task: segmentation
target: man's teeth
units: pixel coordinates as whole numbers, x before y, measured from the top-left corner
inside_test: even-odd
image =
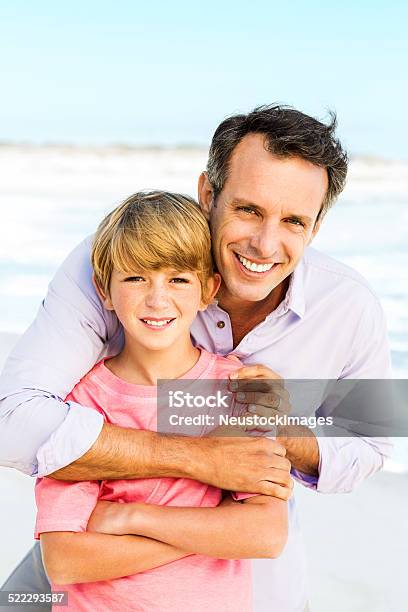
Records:
[[[165,320],[159,321],[150,320],[146,319],[143,319],[144,322],[150,325],[159,327],[162,326],[167,325],[172,319]]]
[[[260,272],[265,272],[271,269],[274,264],[272,263],[260,265],[250,261],[243,257],[239,255],[238,254],[238,258],[240,262],[241,262],[243,266],[251,271]]]

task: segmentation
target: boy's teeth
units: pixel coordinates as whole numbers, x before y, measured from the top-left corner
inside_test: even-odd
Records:
[[[273,265],[273,263],[260,265],[250,261],[243,257],[239,255],[238,254],[238,258],[244,267],[252,271],[259,272],[265,272],[271,269]]]
[[[144,319],[143,321],[150,325],[157,326],[163,326],[169,323],[172,319],[160,321],[156,321]]]

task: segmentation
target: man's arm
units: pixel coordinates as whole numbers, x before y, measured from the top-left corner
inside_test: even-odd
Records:
[[[340,437],[317,436],[316,440],[319,448],[319,456],[318,477],[309,476],[300,469],[293,475],[305,485],[322,493],[351,493],[360,483],[383,467],[385,458],[391,456],[392,444],[388,437],[348,436],[344,429]],[[364,380],[392,379],[391,361],[386,321],[380,302],[369,290],[360,304],[361,312],[357,329],[350,347],[349,358],[342,371],[339,379]],[[358,406],[355,413],[358,415]]]
[[[350,432],[344,429],[339,430],[339,437],[326,437],[322,435],[314,435],[312,431],[302,427],[292,427],[279,427],[277,440],[286,448],[288,458],[292,464],[292,475],[305,486],[324,493],[341,493],[350,492],[362,481],[382,468],[385,458],[390,456],[392,444],[388,437],[349,436]],[[344,367],[339,379],[384,379],[392,377],[390,354],[385,317],[377,297],[368,292],[361,310],[361,316],[350,350],[348,363]],[[244,388],[246,379],[280,379],[279,375],[262,365],[245,367],[238,371],[240,388]],[[261,417],[277,413],[276,409],[270,407],[274,405],[268,393],[265,401],[259,392],[255,398],[253,392],[248,401],[255,404],[253,412]],[[295,437],[298,430],[300,437]]]
[[[179,436],[167,436],[152,432],[121,428],[106,424],[93,447],[82,457],[73,464],[53,474],[54,479],[69,480],[99,480],[125,478],[176,477],[188,477],[220,488],[269,495],[286,500],[291,494],[290,462],[285,458],[285,449],[277,442],[264,438],[194,438]]]
[[[88,450],[98,437],[103,423],[102,415],[76,404],[65,404],[63,399],[79,380],[97,361],[108,338],[112,338],[119,329],[114,317],[104,310],[92,284],[90,257],[90,239],[86,239],[72,252],[57,272],[49,287],[47,295],[39,310],[35,320],[16,345],[6,363],[0,379],[0,465],[15,468],[31,475],[44,475],[72,462]]]
[[[41,534],[41,545],[44,564],[47,573],[52,583],[59,585],[107,580],[111,580],[146,571],[177,560],[189,555],[190,553],[179,550],[170,545],[143,537],[133,536],[120,536],[83,532],[79,533],[54,531]]]
[[[292,427],[286,436],[286,428],[281,428],[278,432],[277,441],[281,443],[285,448],[287,452],[286,456],[292,464],[292,468],[309,476],[317,478],[319,474],[320,454],[318,441],[310,429],[299,427],[298,438]]]
[[[171,476],[178,477],[186,475],[223,488],[288,497],[290,492],[285,485],[288,462],[282,467],[285,450],[273,442],[255,445],[182,438],[167,438],[154,434],[103,425],[103,417],[98,412],[74,403],[65,403],[63,399],[101,356],[105,346],[109,341],[109,353],[114,354],[121,349],[122,333],[115,315],[104,309],[93,285],[90,258],[91,239],[87,239],[72,252],[57,272],[34,322],[18,343],[9,358],[0,379],[0,465],[12,467],[31,475],[53,475],[57,478],[80,480]],[[251,461],[259,458],[259,464],[253,467]]]
[[[164,542],[189,552],[219,558],[237,559],[242,558],[276,558],[282,551],[287,539],[288,523],[287,503],[276,498],[264,496],[255,496],[245,499],[242,503],[234,501],[228,496],[219,506],[214,508],[202,507],[198,508],[161,506],[139,503],[120,504],[105,502],[99,503],[95,515],[91,515],[87,530],[98,531],[106,531],[117,534],[136,534]]]

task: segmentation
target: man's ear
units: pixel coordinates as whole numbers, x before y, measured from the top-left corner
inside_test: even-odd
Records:
[[[207,172],[202,172],[199,178],[198,183],[198,199],[201,209],[208,221],[210,217],[210,213],[213,201],[213,190],[208,178]]]
[[[206,309],[208,305],[212,302],[218,292],[220,286],[222,281],[221,277],[219,273],[214,273],[214,275],[208,279],[207,283],[208,291],[207,295],[208,299],[207,299],[206,303],[202,302],[199,308],[200,312]]]
[[[323,217],[320,217],[318,221],[316,222],[312,231],[312,233],[308,243],[309,245],[313,241],[319,230],[323,221]]]
[[[96,291],[104,307],[108,310],[114,310],[111,300],[110,296],[105,294],[103,290],[99,285],[95,276],[93,273],[92,277],[92,281]]]

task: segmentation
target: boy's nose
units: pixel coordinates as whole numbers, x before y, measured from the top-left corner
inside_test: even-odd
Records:
[[[151,288],[151,289],[146,296],[146,305],[151,308],[155,308],[158,309],[166,307],[169,303],[169,299],[167,291],[165,288]]]

